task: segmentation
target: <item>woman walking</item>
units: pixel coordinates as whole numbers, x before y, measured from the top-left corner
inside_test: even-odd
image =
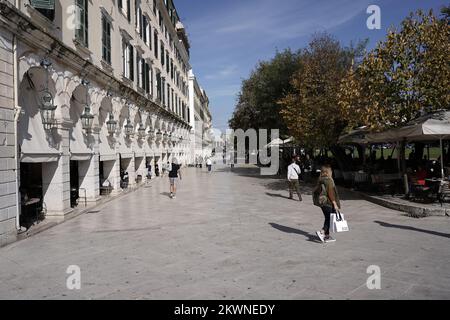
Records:
[[[322,230],[316,232],[320,240],[325,243],[335,242],[336,240],[330,236],[330,217],[332,213],[335,213],[340,210],[340,201],[339,197],[334,181],[332,177],[332,168],[328,165],[326,165],[321,168],[321,171],[316,190],[314,191],[314,195],[318,200],[315,202],[319,203],[325,218],[324,226]]]
[[[178,179],[182,179],[180,170],[181,166],[176,158],[173,158],[171,166],[168,169],[169,180],[170,184],[170,196],[171,200],[176,198],[177,186]]]

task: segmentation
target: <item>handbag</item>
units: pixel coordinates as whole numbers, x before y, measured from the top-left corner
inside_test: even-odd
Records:
[[[349,230],[348,224],[343,214],[338,211],[335,212],[337,213],[332,213],[330,217],[330,232],[337,233],[344,232],[348,232]]]

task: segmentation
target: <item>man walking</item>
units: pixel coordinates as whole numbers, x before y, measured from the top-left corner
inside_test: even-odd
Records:
[[[293,199],[293,195],[294,191],[296,192],[299,198],[299,201],[302,201],[302,197],[300,192],[299,183],[299,177],[301,173],[301,169],[300,168],[296,163],[296,156],[292,157],[292,161],[288,168],[288,172],[287,176],[289,187],[289,199]]]
[[[206,162],[207,168],[209,173],[211,173],[212,169],[212,162],[210,158],[207,158]]]
[[[182,179],[180,169],[181,167],[178,162],[176,158],[172,158],[172,163],[169,169],[170,192],[170,198],[175,199],[176,197],[177,185],[177,181],[179,177],[180,181]]]

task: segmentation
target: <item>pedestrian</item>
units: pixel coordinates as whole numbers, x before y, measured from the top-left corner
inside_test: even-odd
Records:
[[[289,199],[293,199],[293,192],[295,191],[299,197],[299,201],[302,201],[302,197],[300,192],[299,183],[299,177],[301,172],[300,168],[296,163],[296,156],[292,157],[292,161],[288,168],[287,179],[288,179],[289,189]]]
[[[206,163],[207,168],[209,173],[211,173],[212,169],[212,162],[210,158],[207,158]]]
[[[171,200],[176,198],[177,186],[177,181],[179,177],[180,181],[182,179],[181,174],[181,167],[179,164],[178,160],[174,157],[171,164],[169,168],[169,172],[170,192],[170,196]]]
[[[316,232],[320,240],[325,243],[334,242],[337,241],[330,236],[330,218],[332,213],[335,213],[341,209],[340,201],[336,186],[332,177],[332,171],[331,166],[327,165],[322,166],[316,189],[314,191],[313,198],[314,204],[320,206],[325,218],[324,225],[322,230]]]

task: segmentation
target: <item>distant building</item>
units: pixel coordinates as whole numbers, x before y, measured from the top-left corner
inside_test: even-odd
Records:
[[[190,158],[191,163],[195,164],[203,161],[212,154],[212,147],[213,138],[211,130],[212,128],[212,119],[209,107],[209,99],[205,91],[200,87],[192,70],[189,70],[189,95],[190,117],[191,135]]]

